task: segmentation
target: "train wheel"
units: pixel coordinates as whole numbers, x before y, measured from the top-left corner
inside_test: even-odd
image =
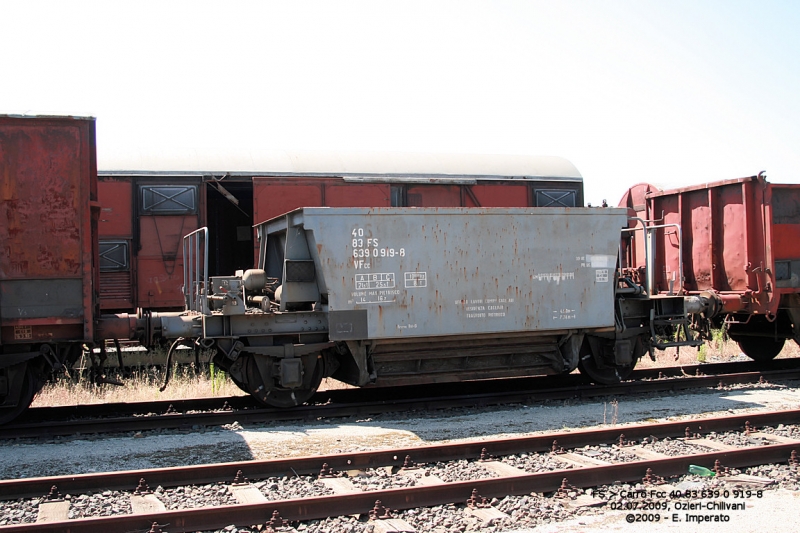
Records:
[[[250,394],[250,390],[244,380],[243,368],[244,358],[240,358],[232,362],[226,358],[225,353],[218,349],[211,360],[210,371],[214,371],[210,376],[214,379],[215,375],[223,371],[227,373],[232,382],[244,392]]]
[[[743,353],[752,359],[759,362],[766,362],[775,358],[782,350],[786,339],[774,339],[767,337],[743,337],[736,340]]]
[[[295,388],[284,388],[276,385],[277,376],[273,377],[274,365],[271,359],[266,361],[263,369],[268,375],[270,379],[264,380],[255,355],[250,354],[242,354],[246,359],[243,364],[245,371],[247,391],[260,402],[273,407],[286,408],[300,405],[308,401],[316,392],[321,382],[323,375],[323,366],[316,356],[310,356],[303,357],[304,367],[308,368],[309,364],[313,365],[313,369],[310,374],[306,371],[303,380],[303,386]]]
[[[22,366],[26,368],[15,373],[8,372],[13,368],[5,369],[9,378],[8,385],[12,391],[4,397],[0,397],[0,425],[8,423],[16,418],[30,406],[35,395],[39,389],[36,379],[31,371],[27,369],[27,364],[23,363]],[[20,380],[16,384],[11,381],[15,381]],[[16,401],[12,396],[16,396]]]
[[[236,378],[231,374],[228,374],[228,375],[233,383],[243,391],[249,394],[251,392],[250,391],[247,385]]]
[[[241,357],[228,368],[226,368],[221,365],[217,364],[217,368],[216,372],[220,372],[219,368],[223,368],[228,372],[228,376],[234,384],[246,393],[250,394],[250,390],[246,383],[242,380],[243,370],[243,364],[247,361]]]
[[[614,385],[628,378],[635,366],[636,360],[630,365],[618,365],[611,362],[606,362],[601,366],[596,360],[591,351],[588,341],[582,348],[578,366],[580,372],[598,384]]]

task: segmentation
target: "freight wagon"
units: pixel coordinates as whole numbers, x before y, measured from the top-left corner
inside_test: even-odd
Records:
[[[287,407],[307,401],[326,375],[357,386],[444,382],[571,372],[578,366],[586,335],[609,335],[614,338],[615,275],[620,229],[628,223],[625,209],[559,208],[302,208],[256,226],[260,245],[259,267],[229,276],[209,276],[206,271],[207,233],[201,230],[187,237],[186,312],[158,318],[165,337],[199,338],[204,347],[216,350],[216,363],[229,371],[235,382],[266,404]],[[626,362],[632,367],[631,347]]]
[[[800,184],[770,184],[763,173],[756,176],[664,191],[647,184],[634,185],[624,196],[619,205],[628,208],[631,222],[623,240],[623,275],[639,284],[655,299],[675,295],[697,296],[710,303],[704,315],[695,317],[692,327],[707,336],[709,328],[724,328],[747,356],[760,361],[771,360],[779,354],[787,339],[800,340]]]
[[[93,343],[96,339],[97,298],[97,221],[100,210],[96,179],[95,132],[94,118],[46,117],[29,118],[0,116],[0,423],[14,418],[28,406],[52,370],[60,368],[63,362],[77,357],[83,343]]]

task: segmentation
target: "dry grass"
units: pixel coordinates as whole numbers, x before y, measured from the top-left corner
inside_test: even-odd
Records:
[[[176,370],[164,392],[159,392],[164,380],[164,373],[157,369],[143,369],[135,371],[129,378],[111,374],[107,377],[120,381],[124,385],[97,384],[79,372],[73,370],[73,376],[62,376],[52,383],[47,383],[34,400],[33,407],[125,402],[139,402],[206,397],[220,397],[246,394],[233,383],[226,374],[217,372],[213,380],[208,372],[195,373],[193,367],[186,366]]]
[[[712,342],[707,342],[700,349],[688,347],[679,349],[673,348],[662,351],[656,351],[656,362],[651,361],[648,355],[643,356],[636,367],[642,369],[681,365],[693,365],[704,362],[711,363],[730,361],[744,356],[736,342],[730,340],[726,341],[720,339]],[[800,348],[797,343],[788,340],[781,352],[776,358],[800,357]]]
[[[160,391],[164,381],[164,372],[157,368],[133,370],[132,375],[122,377],[112,368],[107,378],[118,381],[121,385],[106,383],[97,384],[84,373],[74,370],[70,376],[61,375],[52,382],[47,383],[33,401],[32,407],[61,406],[104,403],[140,402],[211,397],[242,396],[247,394],[231,381],[226,373],[217,371],[213,380],[207,368],[200,372],[196,372],[191,364],[175,369],[165,390]],[[350,386],[336,380],[325,378],[321,386],[320,390],[330,390],[350,388]]]

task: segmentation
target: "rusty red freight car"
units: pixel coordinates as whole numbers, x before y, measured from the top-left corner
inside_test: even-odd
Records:
[[[747,356],[757,360],[770,360],[780,352],[786,340],[800,338],[800,194],[800,185],[768,183],[762,175],[664,191],[643,183],[631,188],[622,199],[620,205],[626,207],[635,218],[624,244],[627,272],[645,287],[651,295],[698,295],[710,303],[704,314],[714,327],[725,327]]]
[[[200,207],[201,179],[187,176],[179,180],[107,176],[100,179],[99,192],[101,211],[99,226],[100,274],[100,301],[102,310],[161,309],[178,308],[184,304],[179,290],[182,283],[181,242],[184,235],[197,229],[201,215]]]
[[[100,170],[99,196],[102,209],[99,223],[100,245],[100,304],[103,311],[171,310],[183,307],[181,243],[183,235],[203,226],[209,227],[211,236],[210,273],[214,275],[250,268],[258,254],[252,226],[300,207],[572,207],[584,205],[582,176],[570,162],[556,157],[408,154],[331,155],[279,153],[244,162],[194,161],[183,163],[199,169],[203,165],[223,170]],[[166,167],[166,163],[139,162],[148,169]],[[245,170],[247,165],[259,165],[258,170]]]
[[[97,245],[93,237],[99,211],[96,177],[95,120],[90,118],[0,116],[0,263],[0,408],[0,421],[12,418],[26,408],[46,377],[53,362],[66,359],[66,351],[80,350],[80,343],[93,341],[96,306],[95,288]]]

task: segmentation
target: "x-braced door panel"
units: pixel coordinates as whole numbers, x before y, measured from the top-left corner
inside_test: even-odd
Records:
[[[182,246],[182,237],[198,228],[199,202],[199,188],[197,183],[182,185],[171,185],[159,184],[139,186],[138,275],[138,303],[140,307],[157,308],[182,307],[184,302],[181,288],[183,283]]]

